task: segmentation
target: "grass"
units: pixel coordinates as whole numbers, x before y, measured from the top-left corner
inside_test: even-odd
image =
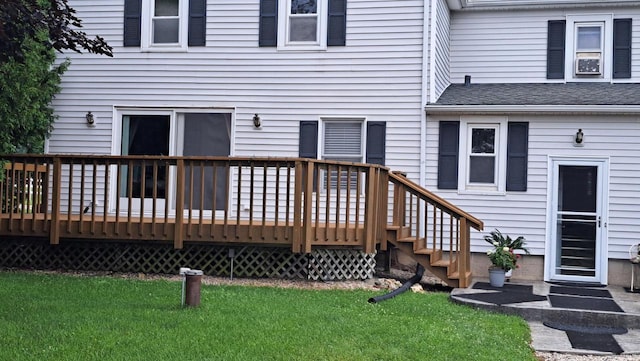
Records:
[[[377,304],[368,304],[367,299],[378,293],[362,290],[307,290],[230,286],[202,286],[202,306],[184,310],[180,306],[181,283],[177,282],[132,280],[104,277],[82,277],[14,272],[0,272],[0,360],[291,360],[535,360],[533,352],[528,345],[530,334],[526,323],[517,317],[493,314],[450,303],[444,293],[417,294],[407,293]]]

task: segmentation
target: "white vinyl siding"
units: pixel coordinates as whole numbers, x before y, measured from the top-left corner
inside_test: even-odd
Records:
[[[73,0],[69,2],[83,20],[83,29],[91,36],[101,34],[114,49],[114,58],[87,54],[64,53],[59,58],[69,57],[73,63],[62,79],[61,90],[52,104],[58,117],[46,151],[50,153],[70,153],[111,154],[112,147],[113,120],[121,109],[150,109],[183,112],[192,109],[218,111],[227,110],[232,113],[231,156],[298,157],[300,121],[317,121],[323,118],[357,118],[387,122],[386,139],[386,165],[404,171],[414,180],[419,176],[420,122],[422,115],[423,2],[416,0],[397,1],[387,0],[348,0],[346,47],[330,47],[324,52],[282,52],[274,48],[258,48],[259,0],[237,0],[207,1],[206,47],[190,47],[184,52],[141,52],[140,48],[122,46],[123,3],[117,1]],[[96,117],[96,128],[87,128],[84,116],[90,110]],[[233,197],[230,201],[231,209],[249,207]],[[255,113],[260,115],[262,128],[254,128],[252,119]]]
[[[435,62],[435,74],[433,74],[433,81],[432,83],[435,88],[435,96],[437,100],[450,83],[449,73],[450,73],[449,65],[450,61],[449,54],[449,28],[450,24],[449,11],[445,0],[438,0],[437,2],[436,15],[436,34],[432,39],[435,43],[434,49],[435,49],[434,53],[430,55],[430,59]]]
[[[547,28],[549,20],[563,20],[570,17],[597,14],[613,14],[613,18],[632,18],[633,33],[632,38],[632,79],[615,79],[615,81],[636,82],[640,79],[640,16],[636,9],[620,7],[609,9],[581,9],[577,8],[565,11],[558,9],[539,10],[471,11],[453,12],[451,18],[450,42],[451,54],[451,83],[463,83],[465,75],[472,75],[472,83],[524,83],[549,82],[546,77],[547,43]],[[572,58],[565,59],[573,70]]]
[[[347,7],[347,45],[343,47],[330,47],[324,52],[280,52],[275,48],[258,48],[259,0],[210,0],[207,4],[207,47],[189,47],[185,53],[142,52],[136,47],[122,47],[123,1],[71,0],[70,4],[83,20],[84,29],[90,36],[101,34],[114,49],[114,58],[89,54],[64,53],[60,58],[71,57],[72,64],[63,77],[60,91],[53,103],[58,116],[48,149],[52,153],[82,153],[109,154],[111,150],[112,119],[114,115],[114,107],[180,109],[196,108],[233,109],[235,125],[231,154],[239,156],[298,156],[299,121],[317,121],[322,117],[367,117],[367,121],[387,121],[387,166],[407,172],[415,180],[419,174],[420,118],[423,114],[421,96],[423,41],[423,0],[349,0]],[[84,118],[87,111],[92,111],[97,120],[96,128],[87,128]],[[252,118],[258,112],[263,123],[261,129],[253,128]]]
[[[607,217],[608,241],[608,256],[612,258],[625,259],[630,245],[637,241],[640,228],[637,217],[640,212],[640,182],[640,150],[637,146],[637,139],[640,135],[640,125],[636,117],[614,116],[509,116],[508,121],[529,122],[528,188],[526,192],[509,192],[495,195],[459,193],[455,190],[450,191],[440,190],[436,192],[457,206],[484,221],[486,233],[498,227],[504,234],[523,235],[533,254],[543,256],[545,249],[548,194],[547,190],[548,174],[549,156],[610,158],[609,199],[609,213]],[[438,129],[438,121],[446,118],[433,116],[427,122],[427,163],[426,184],[428,189],[436,189],[437,175]],[[484,233],[472,232],[472,252],[483,252],[487,250],[482,237]],[[584,131],[584,147],[575,147],[572,140],[579,128]],[[445,120],[457,120],[449,115]]]

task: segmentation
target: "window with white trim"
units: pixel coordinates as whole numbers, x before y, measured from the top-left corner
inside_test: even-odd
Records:
[[[186,50],[188,37],[188,0],[142,0],[142,25],[141,48],[147,50],[162,49],[163,51],[172,50]]]
[[[464,155],[460,160],[459,173],[464,176],[459,178],[459,189],[470,191],[488,191],[503,192],[505,188],[506,164],[506,131],[507,125],[506,120],[499,120],[494,118],[487,122],[476,122],[481,119],[466,122],[466,128],[461,132],[460,153]]]
[[[281,0],[278,5],[279,18],[285,21],[278,21],[278,48],[287,48],[295,50],[312,50],[325,49],[327,45],[327,10],[328,12],[327,0]]]
[[[363,121],[324,121],[323,146],[323,150],[322,159],[355,162],[362,162],[362,129]]]
[[[323,121],[322,159],[340,161],[359,163],[363,163],[363,121],[354,120]],[[330,184],[331,188],[337,188],[338,173],[337,169],[330,172]],[[346,188],[348,175],[340,173],[340,182],[341,188]],[[357,188],[357,176],[353,173],[349,182],[351,189]],[[323,183],[326,184],[325,174]]]
[[[613,15],[588,14],[590,15],[567,15],[566,20],[566,30],[565,73],[565,80],[572,81],[606,81],[612,79],[613,63]]]
[[[578,76],[588,76],[601,75],[602,71],[604,50],[603,48],[604,42],[604,22],[581,22],[575,24],[575,38],[574,73]]]

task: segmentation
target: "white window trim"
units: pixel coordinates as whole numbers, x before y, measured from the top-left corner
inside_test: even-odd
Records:
[[[157,51],[168,52],[183,52],[188,50],[188,0],[179,0],[179,30],[178,43],[168,44],[154,44],[152,41],[153,34],[152,29],[152,15],[154,11],[154,0],[142,0],[141,27],[141,50],[151,52]]]
[[[318,31],[317,32],[318,38],[316,42],[289,42],[289,11],[291,7],[291,0],[282,0],[278,2],[278,23],[277,46],[277,50],[302,51],[310,51],[325,50],[327,49],[328,5],[328,0],[317,0]]]
[[[613,14],[592,14],[590,15],[567,15],[566,20],[566,35],[565,58],[565,81],[578,82],[611,81],[612,77],[613,57]],[[602,25],[602,44],[601,65],[602,75],[576,75],[575,72],[577,48],[577,32],[576,30],[578,26]]]
[[[459,149],[458,186],[458,193],[479,194],[492,194],[497,195],[506,194],[506,185],[507,131],[508,117],[474,116],[461,117]],[[486,185],[469,183],[469,166],[468,161],[470,154],[471,128],[492,127],[497,128],[495,144],[496,163],[495,178],[495,183],[492,185]]]

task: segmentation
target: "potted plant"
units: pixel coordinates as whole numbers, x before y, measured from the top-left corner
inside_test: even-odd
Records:
[[[491,285],[497,287],[502,287],[504,284],[505,274],[518,267],[517,260],[522,256],[514,252],[519,250],[529,255],[529,251],[525,246],[525,241],[524,237],[520,236],[514,239],[507,235],[503,235],[500,231],[496,229],[488,235],[484,237],[485,241],[493,246],[493,249],[488,251],[487,254],[492,264],[489,269],[490,281]]]

